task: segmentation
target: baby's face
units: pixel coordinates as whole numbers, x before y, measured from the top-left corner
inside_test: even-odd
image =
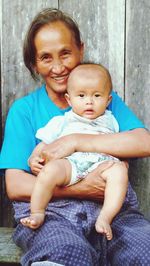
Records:
[[[111,99],[111,97],[106,87],[106,79],[101,76],[97,78],[88,78],[88,74],[87,76],[80,76],[75,78],[77,79],[72,79],[69,85],[71,89],[68,89],[69,101],[70,105],[71,105],[74,112],[79,115],[86,118],[90,119],[94,119],[101,115],[105,112],[106,108],[109,103]]]

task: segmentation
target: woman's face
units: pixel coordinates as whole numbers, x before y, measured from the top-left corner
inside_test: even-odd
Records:
[[[72,33],[63,23],[58,21],[42,27],[38,32],[35,37],[36,58],[35,71],[40,74],[45,81],[46,85],[46,88],[48,92],[49,96],[54,96],[54,98],[56,94],[62,94],[66,91],[66,87],[67,81],[69,74],[73,68],[79,64],[82,60],[83,54],[83,44],[80,49],[76,43],[74,37]]]

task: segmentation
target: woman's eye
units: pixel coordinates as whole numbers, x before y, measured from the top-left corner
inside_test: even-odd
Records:
[[[63,58],[69,57],[68,56],[72,53],[70,51],[66,50],[61,54],[62,59]]]
[[[66,51],[67,52],[65,52],[61,55],[64,56],[64,57],[69,55],[70,53]]]
[[[51,61],[51,57],[50,57],[47,55],[43,56],[41,59],[43,60],[41,61],[45,61],[48,62],[46,61]]]

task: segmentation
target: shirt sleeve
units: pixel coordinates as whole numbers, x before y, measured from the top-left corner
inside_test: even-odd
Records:
[[[36,137],[37,138],[41,140],[45,143],[48,144],[52,142],[57,139],[60,135],[62,131],[64,123],[64,116],[58,116],[54,117],[46,124],[47,125],[37,130]]]
[[[109,106],[108,105],[108,110],[111,110],[119,125],[119,129],[121,133],[121,131],[125,131],[132,130],[138,128],[145,128],[144,124],[140,121],[140,120],[133,112],[122,100],[115,92],[112,92],[112,100]]]
[[[119,132],[119,125],[115,117],[114,116],[113,114],[112,116],[112,123],[114,127],[114,130],[116,133]]]
[[[30,171],[27,161],[32,151],[36,145],[35,133],[34,132],[31,121],[31,113],[30,115],[31,110],[30,110],[29,106],[21,101],[16,101],[12,106],[8,114],[5,126],[4,140],[0,156],[0,168],[2,169],[6,169],[10,168],[15,169],[21,169],[26,171]]]

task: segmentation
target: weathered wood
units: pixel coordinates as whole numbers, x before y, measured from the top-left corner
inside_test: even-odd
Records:
[[[138,115],[150,129],[150,110],[148,105],[150,101],[150,66],[149,68],[150,60],[150,29],[149,25],[150,15],[150,2],[146,0],[140,1],[134,0],[132,1],[127,1],[127,14],[126,19],[127,23],[126,24],[127,28],[126,29],[126,75],[125,77],[126,85],[125,89],[126,101],[135,111]]]
[[[33,18],[37,13],[39,11],[46,7],[58,7],[58,1],[54,0],[47,0],[43,1],[39,0],[35,1],[28,0],[24,1],[13,0],[13,1],[6,0],[2,0],[2,23],[1,27],[2,31],[2,48],[1,46],[2,53],[1,60],[2,82],[1,86],[2,102],[2,119],[4,123],[7,112],[9,107],[15,99],[20,97],[24,95],[30,91],[34,89],[37,84],[33,81],[23,63],[22,51],[23,45],[23,41],[27,30],[30,23]]]
[[[114,90],[116,90],[123,99],[124,95],[124,39],[125,5],[125,1],[121,0],[111,1],[113,0],[84,0],[80,1],[74,0],[70,1],[66,0],[60,0],[59,8],[67,12],[72,15],[79,25],[82,34],[82,38],[85,45],[85,60],[94,62],[101,63],[108,68],[111,74],[113,83]]]
[[[150,2],[147,0],[140,1],[136,0],[127,0],[127,4],[126,11],[127,9],[126,20],[126,53],[125,94],[125,98],[128,105],[133,109],[140,119],[144,122],[146,126],[150,129],[150,111],[149,107],[150,99],[150,66],[149,68],[150,60],[150,29],[149,25],[150,17]],[[149,206],[150,200],[150,158],[145,159],[140,159],[133,161],[131,165],[130,174],[131,180],[137,193],[140,204],[141,209],[146,215],[146,217],[150,219],[150,210]]]
[[[4,228],[0,228],[0,266],[3,263],[7,263],[6,265],[8,265],[8,263],[14,263],[18,263],[18,266],[20,262],[20,258],[22,253],[19,247],[16,246],[13,241],[12,238],[13,229],[11,228],[7,228],[2,227]]]

